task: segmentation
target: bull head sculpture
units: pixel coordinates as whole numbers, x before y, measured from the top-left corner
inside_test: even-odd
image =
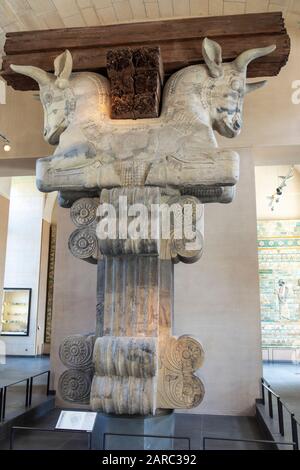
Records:
[[[268,54],[275,49],[276,45],[248,50],[242,53],[233,61],[229,63],[223,63],[221,46],[215,41],[205,38],[202,44],[202,49],[205,65],[194,66],[200,72],[197,85],[202,101],[203,107],[209,110],[209,125],[223,136],[231,138],[239,134],[242,126],[242,112],[244,95],[265,85],[265,80],[254,83],[246,83],[247,66],[253,60]],[[14,71],[28,76],[38,82],[40,90],[40,97],[44,110],[44,137],[47,142],[53,145],[58,144],[60,136],[68,126],[78,104],[75,96],[74,89],[71,83],[72,65],[72,57],[70,52],[68,50],[54,59],[54,75],[39,68],[32,66],[26,66],[10,65]],[[191,66],[185,69],[187,76]],[[201,124],[201,117],[199,113],[199,121]],[[164,98],[168,102],[168,95]],[[192,108],[186,112],[193,112]],[[164,115],[160,116],[164,121]]]
[[[44,137],[51,144],[59,144],[53,156],[41,159],[37,163],[38,186],[43,191],[96,191],[103,188],[127,184],[127,174],[132,175],[132,180],[153,186],[170,186],[183,189],[215,184],[218,189],[236,185],[238,178],[238,157],[235,152],[217,150],[218,144],[212,129],[227,137],[234,137],[239,134],[242,124],[242,107],[245,94],[262,86],[267,82],[246,83],[247,67],[251,61],[272,52],[275,46],[253,49],[243,52],[233,62],[223,63],[221,45],[207,38],[203,40],[202,49],[205,63],[186,67],[172,75],[165,86],[162,109],[159,118],[143,120],[115,120],[110,118],[110,93],[108,80],[103,76],[89,72],[72,74],[72,56],[67,50],[54,60],[54,75],[36,67],[10,65],[14,71],[29,76],[38,82],[45,116]],[[208,201],[230,202],[235,191],[230,190],[224,195],[209,197]],[[135,176],[135,166],[137,161],[143,162],[139,169],[142,173]]]
[[[238,56],[234,61],[227,63],[222,63],[222,50],[220,45],[215,41],[205,38],[202,44],[202,53],[207,67],[208,77],[208,82],[206,85],[208,106],[210,107],[212,127],[222,135],[231,138],[238,135],[242,126],[242,110],[244,95],[250,92],[258,89],[266,84],[266,80],[260,81],[253,83],[246,83],[247,66],[253,60],[268,54],[275,50],[276,46],[272,45],[268,47],[258,48],[245,51]]]
[[[70,112],[75,109],[76,101],[69,81],[72,71],[72,54],[67,50],[54,60],[54,75],[34,66],[27,66],[11,65],[12,70],[27,76],[33,79],[38,83],[40,90],[40,97],[44,110],[44,138],[50,144],[55,145],[59,142],[59,138],[62,133],[68,126],[70,117]]]

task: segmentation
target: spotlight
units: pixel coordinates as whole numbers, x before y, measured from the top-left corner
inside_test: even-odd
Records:
[[[10,141],[3,135],[0,132],[0,141],[4,142],[3,143],[3,148],[5,152],[9,152],[11,149]]]

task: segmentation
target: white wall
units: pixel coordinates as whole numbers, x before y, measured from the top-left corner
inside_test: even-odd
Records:
[[[5,270],[4,287],[9,287],[32,288],[29,337],[0,337],[5,341],[8,355],[35,355],[36,351],[36,330],[38,326],[36,321],[37,317],[38,291],[40,258],[42,220],[44,201],[44,195],[36,189],[34,177],[18,177],[12,178],[11,187],[6,259]]]
[[[229,205],[213,204],[205,206],[205,244],[203,257],[197,263],[190,265],[175,265],[175,335],[192,334],[202,343],[206,356],[204,364],[197,374],[203,380],[206,390],[204,401],[198,408],[190,410],[191,413],[201,413],[231,415],[248,415],[253,412],[255,399],[260,396],[259,381],[262,373],[261,366],[261,341],[256,222],[254,168],[250,151],[242,150],[240,154],[241,158],[241,172],[236,199]]]
[[[9,206],[10,184],[10,178],[0,178],[0,312],[1,308],[3,299],[3,287],[5,266],[6,252],[7,234],[8,224]],[[1,331],[2,325],[0,322],[0,333]]]
[[[0,177],[0,195],[1,195],[9,199],[10,195],[11,179],[12,178],[6,177]]]

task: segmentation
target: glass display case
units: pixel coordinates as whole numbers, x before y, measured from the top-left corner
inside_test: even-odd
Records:
[[[3,300],[1,314],[1,327],[0,329],[1,335],[10,336],[29,336],[30,307],[31,303],[31,288],[3,288]]]

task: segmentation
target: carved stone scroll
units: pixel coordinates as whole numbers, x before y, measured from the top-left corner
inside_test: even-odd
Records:
[[[95,374],[93,380],[91,392],[91,405],[93,409],[109,413],[126,414],[154,414],[156,407],[156,397],[155,395],[158,357],[157,352],[157,342],[155,338],[151,337],[117,337],[105,336],[96,340],[94,352]]]
[[[117,337],[105,336],[97,339],[94,350],[94,361],[96,374],[101,375],[119,376],[148,377],[155,376],[157,371],[157,342],[156,338],[150,337]]]
[[[157,406],[161,408],[192,408],[198,406],[203,399],[205,392],[203,382],[193,373],[201,367],[204,359],[204,352],[199,342],[193,338],[186,336],[182,336],[177,339],[173,337],[167,338],[162,338],[160,342],[159,357],[158,393]]]
[[[97,411],[115,414],[132,415],[147,415],[155,414],[155,408],[153,404],[155,385],[155,379],[152,377],[147,378],[127,377],[112,377],[94,376],[91,394],[91,405],[92,409]]]

